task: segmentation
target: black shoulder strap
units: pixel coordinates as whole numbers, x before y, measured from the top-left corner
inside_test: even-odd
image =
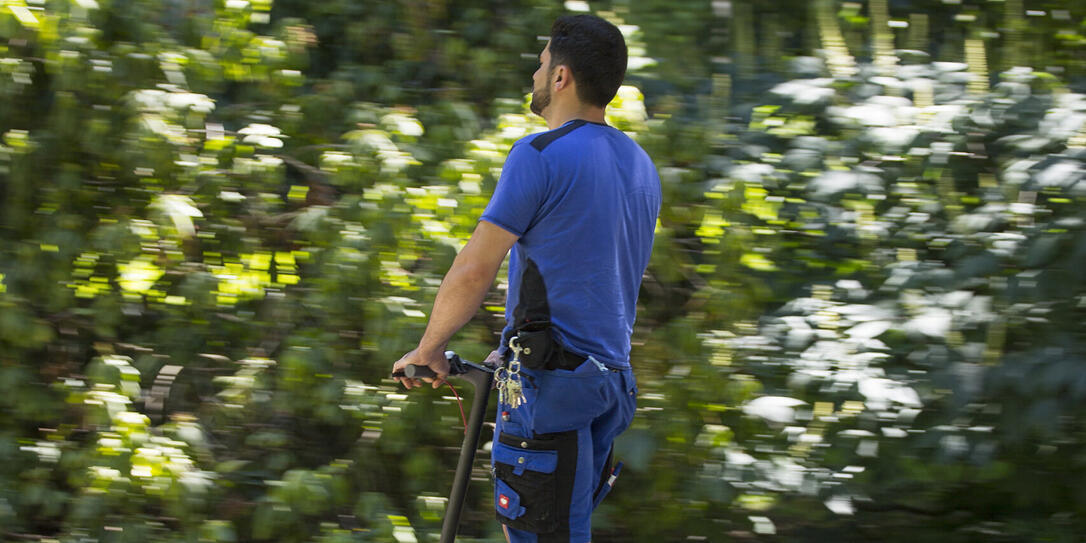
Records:
[[[549,145],[559,138],[569,133],[579,127],[587,123],[587,121],[581,119],[577,119],[562,127],[542,134],[531,141],[532,146],[541,152]]]

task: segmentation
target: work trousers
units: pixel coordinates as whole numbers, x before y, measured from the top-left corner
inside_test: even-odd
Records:
[[[507,526],[511,543],[585,543],[591,540],[591,513],[610,490],[617,473],[613,460],[613,443],[616,437],[629,426],[635,411],[637,390],[632,370],[610,368],[589,357],[574,370],[521,370],[520,377],[525,402],[515,408],[499,401],[495,436],[491,456],[495,483],[494,502],[498,520]]]

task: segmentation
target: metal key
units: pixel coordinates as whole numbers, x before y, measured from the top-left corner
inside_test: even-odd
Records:
[[[519,379],[509,381],[506,383],[508,404],[514,410],[524,403],[525,399],[522,389],[522,385]]]
[[[508,364],[508,368],[499,376],[498,386],[499,392],[499,401],[515,409],[524,403],[525,399],[523,394],[523,390],[520,373],[521,366],[520,359],[520,355],[523,349],[519,344],[517,336],[513,336],[509,341],[509,347],[514,354]]]

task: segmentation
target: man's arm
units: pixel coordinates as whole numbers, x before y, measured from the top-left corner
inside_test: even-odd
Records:
[[[503,260],[519,236],[486,221],[480,221],[468,242],[455,259],[440,285],[425,332],[417,348],[406,354],[393,365],[393,372],[400,371],[409,364],[428,366],[438,375],[436,379],[425,379],[437,388],[448,374],[449,366],[444,354],[445,348],[455,333],[474,316],[495,278]],[[397,378],[408,389],[421,385],[419,379]]]

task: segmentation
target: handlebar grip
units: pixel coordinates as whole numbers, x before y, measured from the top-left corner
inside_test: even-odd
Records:
[[[427,366],[423,366],[410,364],[404,368],[404,376],[410,378],[432,378],[436,377],[436,373],[432,369]]]
[[[429,378],[436,378],[437,374],[428,366],[409,364],[401,371],[392,373],[392,377],[397,378],[403,377],[416,379]],[[471,367],[482,369],[472,363],[463,361],[454,351],[446,351],[445,355],[450,365],[449,372],[449,376],[461,376],[471,370]]]

